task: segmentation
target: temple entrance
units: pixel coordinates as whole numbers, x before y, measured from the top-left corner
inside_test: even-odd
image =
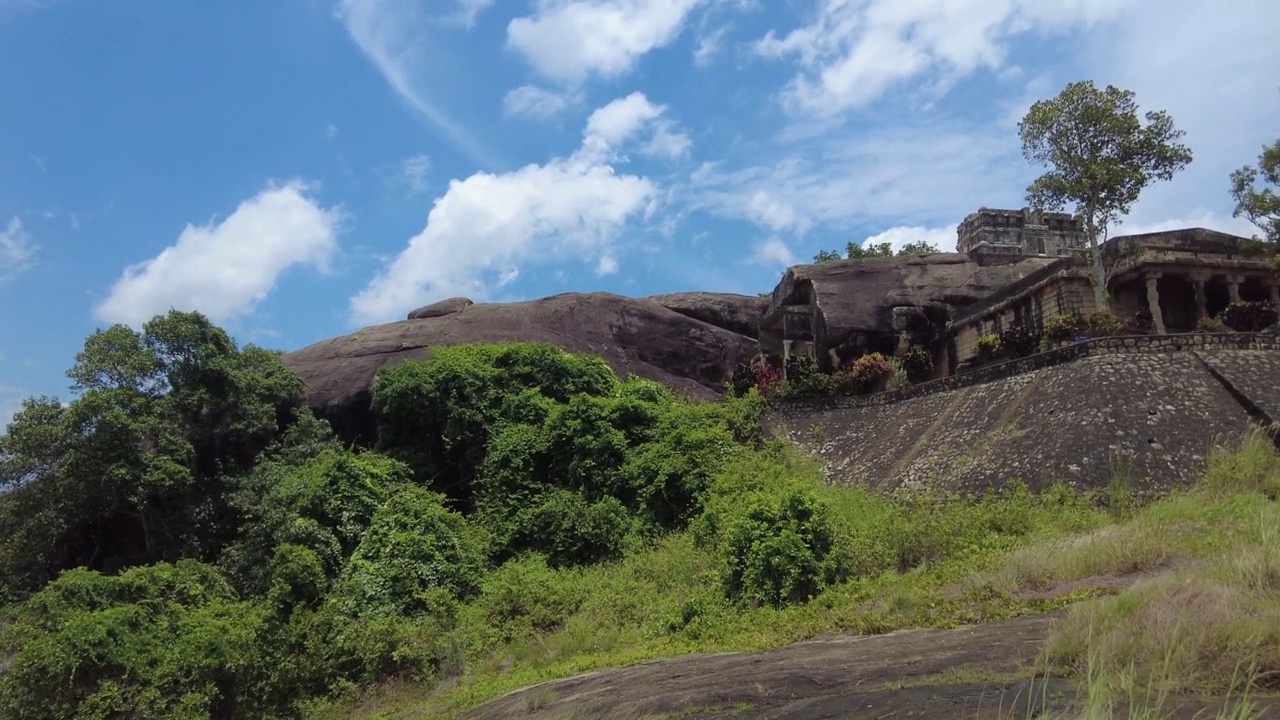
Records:
[[[1178,275],[1163,275],[1157,282],[1161,313],[1166,332],[1172,333],[1189,332],[1195,329],[1197,322],[1197,307],[1194,286],[1188,278]]]
[[[1205,283],[1206,306],[1209,317],[1216,317],[1230,304],[1230,294],[1225,278],[1215,276]]]
[[[1262,278],[1256,277],[1246,277],[1243,283],[1240,284],[1239,289],[1240,298],[1244,301],[1265,302],[1270,302],[1270,290],[1264,283]]]

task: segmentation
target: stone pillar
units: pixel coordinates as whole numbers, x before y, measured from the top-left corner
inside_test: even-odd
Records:
[[[1228,275],[1226,278],[1228,285],[1228,289],[1230,302],[1234,303],[1240,301],[1240,296],[1239,289],[1240,285],[1244,280],[1244,276],[1240,275]]]
[[[1196,313],[1197,321],[1208,318],[1207,305],[1207,298],[1205,290],[1205,285],[1211,276],[1206,272],[1200,271],[1194,271],[1188,274],[1193,284],[1196,304]]]
[[[1161,275],[1161,271],[1151,271],[1146,274],[1146,292],[1148,307],[1153,319],[1153,323],[1156,334],[1165,334],[1165,329],[1159,299],[1159,294],[1157,284]]]

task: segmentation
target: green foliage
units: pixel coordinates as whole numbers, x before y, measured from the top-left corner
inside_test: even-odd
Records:
[[[855,394],[864,394],[873,391],[892,378],[895,368],[883,354],[874,351],[861,356],[855,360],[845,372],[846,376],[845,383]]]
[[[609,367],[599,357],[571,354],[545,344],[510,344],[438,347],[429,362],[408,361],[380,373],[373,387],[372,407],[378,420],[378,448],[412,467],[419,482],[430,485],[462,503],[464,509],[471,503],[471,486],[483,461],[488,441],[503,423],[535,421],[555,404],[565,403],[578,395],[605,396],[613,392],[619,383]]]
[[[1236,203],[1233,217],[1245,216],[1261,231],[1260,240],[1271,243],[1280,243],[1280,139],[1272,144],[1264,147],[1258,159],[1258,167],[1244,166],[1231,174],[1231,196]],[[1260,188],[1256,187],[1260,175],[1264,185]]]
[[[529,554],[507,562],[485,577],[478,596],[463,610],[464,624],[474,635],[468,639],[472,652],[483,652],[517,641],[526,640],[557,630],[581,604],[587,591],[578,572],[553,570],[543,555]]]
[[[793,355],[788,358],[786,363],[785,388],[782,392],[783,396],[791,398],[807,398],[824,397],[830,393],[829,377],[821,371],[813,358],[807,355]]]
[[[905,353],[901,359],[901,365],[911,383],[925,382],[931,378],[934,371],[934,365],[933,358],[929,351],[923,348],[912,348]]]
[[[1097,338],[1119,335],[1123,330],[1123,323],[1107,308],[1093,310],[1086,318],[1085,327],[1086,331],[1090,337]]]
[[[999,344],[1006,355],[1012,359],[1024,357],[1034,353],[1038,350],[1040,341],[1042,337],[1042,333],[1033,327],[1017,325],[1003,330],[999,335]]]
[[[15,623],[2,634],[6,651],[15,653],[11,667],[0,678],[0,715],[17,720],[25,718],[211,717],[254,718],[275,716],[277,708],[266,707],[257,690],[266,675],[256,638],[267,622],[261,608],[239,601],[213,568],[186,560],[175,565],[161,564],[133,569],[114,577],[87,570],[69,570],[17,609]]]
[[[472,594],[477,588],[485,567],[483,542],[460,514],[444,508],[442,496],[416,487],[399,490],[379,508],[341,575],[336,589],[340,606],[345,614],[355,617],[380,614],[413,615],[439,613],[448,608],[454,599]]]
[[[1146,125],[1139,117],[1134,93],[1111,86],[1098,90],[1091,80],[1069,83],[1056,98],[1035,102],[1018,126],[1024,157],[1031,163],[1051,168],[1027,187],[1027,201],[1035,207],[1056,210],[1072,203],[1085,222],[1085,231],[1090,240],[1094,269],[1095,306],[1103,308],[1106,279],[1099,244],[1099,236],[1128,213],[1145,188],[1157,180],[1167,181],[1192,161],[1192,151],[1178,142],[1185,133],[1175,129],[1171,117],[1163,111],[1150,111],[1145,114]]]
[[[1061,343],[1074,339],[1080,331],[1082,323],[1080,317],[1074,314],[1058,313],[1044,319],[1043,336],[1052,343]]]
[[[1196,323],[1195,332],[1220,334],[1233,332],[1232,328],[1219,318],[1213,317],[1206,317],[1201,319]]]
[[[1003,354],[1004,350],[1002,345],[1000,335],[993,333],[989,333],[979,337],[976,342],[976,347],[979,357],[989,360],[999,357]]]
[[[1252,301],[1240,301],[1229,304],[1219,317],[1225,325],[1234,330],[1241,332],[1260,332],[1276,325],[1278,317],[1277,310],[1270,302]]]
[[[918,241],[906,244],[895,253],[889,242],[859,244],[852,242],[848,243],[844,255],[836,251],[822,250],[813,257],[813,264],[821,264],[848,259],[882,259],[896,257],[903,257],[922,256],[940,253],[939,249],[926,241]]]
[[[91,334],[68,374],[81,394],[66,406],[51,398],[28,399],[0,439],[0,486],[14,490],[0,497],[0,537],[21,538],[17,546],[0,549],[0,596],[21,597],[39,588],[60,570],[82,566],[108,570],[187,556],[207,558],[216,555],[236,533],[237,517],[226,501],[232,488],[298,419],[310,415],[302,406],[303,382],[281,365],[279,354],[250,346],[242,349],[200,314],[173,312],[146,322],[141,334],[121,325]]]
[[[843,570],[834,549],[836,539],[826,506],[811,493],[798,489],[793,489],[776,496],[763,495],[744,500],[747,510],[728,527],[722,553],[726,568],[724,580],[727,594],[730,598],[777,606],[810,600],[829,585],[839,581]]]

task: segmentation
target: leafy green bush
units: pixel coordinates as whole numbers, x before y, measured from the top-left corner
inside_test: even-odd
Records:
[[[994,359],[1000,357],[1004,352],[999,334],[990,333],[978,337],[976,344],[977,353],[979,357],[988,360]]]
[[[1101,308],[1091,312],[1086,319],[1085,327],[1089,337],[1098,338],[1119,335],[1123,329],[1123,323],[1109,309]]]
[[[907,375],[907,379],[912,383],[919,383],[927,381],[932,377],[934,366],[932,355],[925,348],[912,348],[905,353],[901,359],[901,364]]]
[[[815,495],[800,488],[791,488],[777,495],[758,495],[748,501],[746,511],[727,528],[721,552],[725,566],[724,579],[726,595],[730,598],[779,607],[789,604],[808,601],[829,585],[839,581],[844,573],[835,550],[836,536],[826,507]]]
[[[785,385],[781,393],[784,397],[795,398],[813,398],[824,397],[830,394],[830,387],[828,375],[822,372],[813,358],[806,355],[791,355],[786,362]]]
[[[855,394],[863,394],[871,392],[879,388],[893,376],[895,369],[888,359],[882,353],[874,352],[863,355],[856,359],[845,372],[846,376],[842,383]]]
[[[437,613],[455,598],[468,596],[477,588],[485,567],[483,543],[460,515],[443,507],[443,496],[414,487],[399,490],[379,508],[342,574],[337,588],[339,605],[345,613],[354,617],[383,613],[406,615]]]
[[[1229,304],[1219,317],[1230,328],[1239,332],[1260,332],[1276,325],[1278,317],[1276,308],[1268,302],[1256,301],[1242,301]]]
[[[1037,351],[1042,336],[1039,330],[1031,327],[1017,325],[1002,331],[999,335],[999,344],[1005,355],[1013,359],[1025,357]]]
[[[1195,328],[1195,332],[1219,334],[1234,332],[1229,326],[1219,318],[1211,317],[1204,317],[1198,321]]]
[[[13,653],[12,665],[0,677],[0,715],[17,720],[25,718],[209,717],[256,718],[276,716],[283,708],[266,706],[257,688],[268,676],[257,638],[268,622],[265,608],[239,601],[214,568],[191,561],[135,568],[113,577],[82,569],[69,570],[17,608],[15,624],[5,630],[1,640],[6,653]]]
[[[555,630],[578,608],[586,594],[580,575],[574,571],[552,569],[543,555],[530,554],[509,561],[485,577],[478,595],[463,611],[464,624],[475,636],[468,638],[473,653],[486,651],[494,647]]]
[[[1081,319],[1075,314],[1059,313],[1050,316],[1044,320],[1043,336],[1052,343],[1060,343],[1072,340],[1078,335],[1082,325]]]

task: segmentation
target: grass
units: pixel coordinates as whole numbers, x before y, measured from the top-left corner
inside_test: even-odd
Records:
[[[691,653],[761,650],[836,632],[877,633],[912,627],[949,627],[1071,608],[1047,640],[1041,674],[1071,677],[1081,690],[1077,718],[1164,718],[1173,699],[1229,692],[1237,701],[1211,718],[1254,718],[1252,694],[1280,689],[1280,463],[1268,435],[1252,431],[1236,449],[1213,451],[1202,483],[1140,507],[1125,497],[1124,478],[1097,498],[1057,488],[1038,496],[1018,489],[976,501],[916,495],[889,498],[863,490],[822,486],[816,464],[780,449],[745,458],[727,471],[743,489],[775,481],[779,474],[807,484],[825,500],[842,534],[853,576],[806,603],[777,609],[733,604],[723,598],[718,555],[693,530],[669,536],[617,563],[576,570],[551,570],[533,561],[500,570],[478,599],[461,609],[451,641],[458,647],[464,672],[447,683],[390,684],[354,702],[319,713],[319,717],[402,718],[454,716],[518,688],[594,670]],[[530,692],[530,713],[552,702],[553,689]]]

